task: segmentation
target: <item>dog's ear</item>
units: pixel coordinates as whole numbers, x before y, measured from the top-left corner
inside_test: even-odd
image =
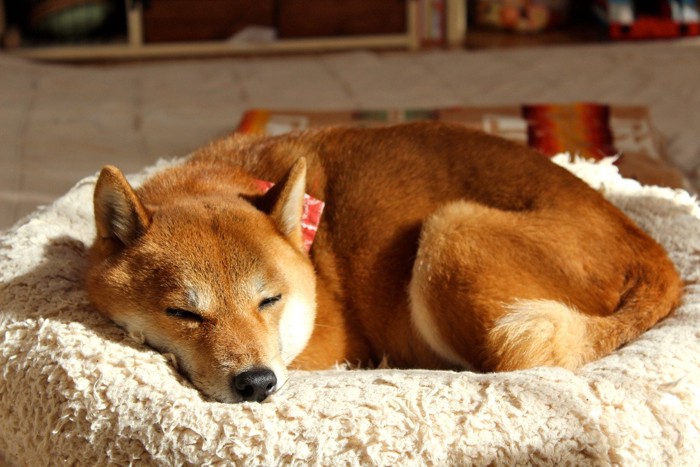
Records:
[[[150,214],[141,202],[135,192],[119,169],[112,166],[105,166],[102,170],[96,184],[94,195],[94,210],[97,232],[100,238],[117,240],[125,245],[129,245],[145,232],[150,223]]]
[[[269,215],[279,230],[299,249],[303,249],[302,230],[302,221],[304,198],[306,187],[306,158],[299,158],[280,182],[271,188],[265,196],[270,206]]]

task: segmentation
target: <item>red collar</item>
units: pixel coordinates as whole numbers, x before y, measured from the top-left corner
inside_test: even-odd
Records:
[[[305,193],[304,198],[302,221],[302,237],[304,246],[307,252],[309,251],[314,240],[325,204],[324,202],[313,197]],[[266,192],[268,190],[274,185],[274,183],[262,180],[256,180],[259,188]]]

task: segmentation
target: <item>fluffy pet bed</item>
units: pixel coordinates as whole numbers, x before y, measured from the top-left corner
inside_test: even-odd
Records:
[[[684,192],[643,186],[620,177],[611,163],[595,165],[583,162],[568,163],[558,160],[600,190],[666,247],[687,282],[685,302],[676,313],[629,345],[575,373],[554,367],[501,374],[477,374],[466,372],[377,370],[294,372],[284,391],[261,404],[226,405],[205,400],[161,355],[134,340],[89,307],[82,286],[85,250],[94,235],[91,205],[94,177],[87,178],[49,207],[35,213],[0,238],[0,452],[8,463],[22,465],[71,464],[105,465],[110,464],[244,464],[249,465],[304,464],[346,465],[449,464],[700,465],[700,211],[694,198]],[[165,161],[131,179],[138,184],[148,173],[171,164]]]

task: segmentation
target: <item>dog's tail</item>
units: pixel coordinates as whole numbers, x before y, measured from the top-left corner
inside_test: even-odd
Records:
[[[635,338],[666,316],[679,304],[682,291],[682,281],[665,253],[654,261],[647,261],[628,275],[629,279],[615,311],[607,316],[596,316],[583,313],[561,302],[548,300],[523,300],[507,305],[507,313],[499,319],[488,333],[487,344],[492,356],[489,366],[497,372],[541,366],[560,366],[573,369],[607,354]]]

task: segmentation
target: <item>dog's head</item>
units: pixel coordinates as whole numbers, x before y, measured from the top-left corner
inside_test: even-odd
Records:
[[[174,355],[180,370],[203,393],[221,402],[261,401],[284,384],[287,377],[287,366],[304,348],[312,332],[315,315],[315,273],[302,245],[301,224],[306,168],[302,158],[275,187],[259,199],[259,207],[239,196],[206,195],[175,198],[153,207],[135,192],[118,169],[106,166],[99,176],[94,197],[97,238],[92,248],[86,287],[91,301],[104,314],[136,336],[142,336],[148,344],[162,352]]]

